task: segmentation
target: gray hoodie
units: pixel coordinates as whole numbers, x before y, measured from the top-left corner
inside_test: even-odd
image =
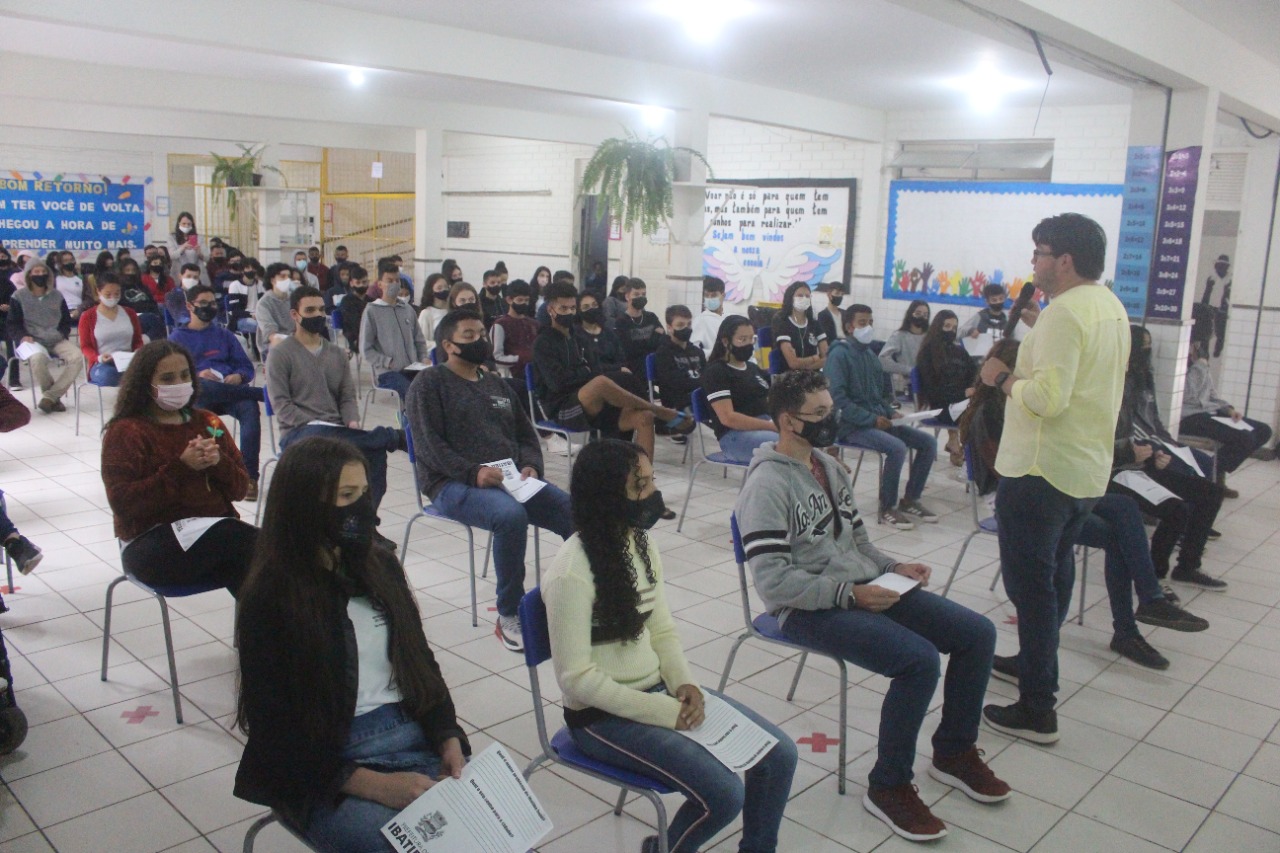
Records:
[[[875,549],[856,510],[850,476],[831,456],[816,450],[812,457],[822,466],[834,497],[835,507],[806,465],[775,450],[774,442],[766,442],[756,450],[734,510],[757,591],[770,612],[783,623],[792,609],[819,610],[842,607],[851,591],[851,585],[865,582],[892,570],[900,562]]]

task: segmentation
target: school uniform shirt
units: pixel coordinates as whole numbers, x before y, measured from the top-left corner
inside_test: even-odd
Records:
[[[705,356],[700,347],[688,342],[682,347],[670,339],[664,339],[655,355],[655,382],[658,387],[658,395],[663,405],[681,411],[691,406],[691,393],[700,386],[702,372],[706,364]]]
[[[828,338],[817,321],[808,321],[803,325],[797,325],[791,317],[782,317],[775,320],[773,346],[778,348],[784,341],[791,344],[797,357],[802,358],[819,355],[819,344]]]
[[[717,361],[708,365],[702,373],[702,386],[706,395],[713,427],[717,440],[731,430],[722,425],[715,413],[713,404],[718,400],[731,400],[735,412],[752,417],[768,416],[768,404],[769,379],[755,363],[749,361],[741,368],[730,366],[726,361]]]

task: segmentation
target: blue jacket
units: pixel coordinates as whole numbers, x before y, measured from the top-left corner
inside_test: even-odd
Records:
[[[249,385],[254,377],[254,367],[236,336],[226,329],[214,323],[200,331],[183,326],[176,329],[169,336],[170,340],[181,345],[190,351],[195,361],[197,373],[206,369],[212,369],[226,376],[239,373],[244,384]]]
[[[877,356],[868,345],[862,344],[851,338],[835,342],[829,350],[824,370],[836,408],[841,412],[841,430],[866,429],[873,428],[877,417],[893,417],[892,399],[885,392],[884,371]]]

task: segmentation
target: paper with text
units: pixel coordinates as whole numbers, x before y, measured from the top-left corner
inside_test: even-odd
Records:
[[[1234,429],[1241,431],[1253,431],[1253,427],[1243,420],[1237,421],[1230,417],[1218,416],[1213,416],[1212,420]]]
[[[967,336],[962,339],[963,345],[967,353],[974,358],[985,358],[993,347],[995,341],[992,333],[982,333],[974,337]]]
[[[464,770],[460,779],[448,778],[434,785],[381,828],[394,850],[410,853],[525,853],[550,832],[553,823],[521,774],[516,762],[501,744],[495,743],[473,758]]]
[[[43,354],[48,357],[48,351],[41,343],[34,341],[29,342],[21,342],[15,349],[16,356],[21,360],[26,361],[36,354]]]
[[[1126,470],[1116,474],[1113,480],[1118,484],[1132,490],[1151,503],[1158,504],[1171,499],[1176,499],[1177,495],[1153,480],[1149,475],[1142,471]]]
[[[703,746],[724,765],[734,772],[741,772],[749,769],[759,762],[777,742],[777,738],[767,732],[731,705],[716,696],[704,693],[705,720],[698,728],[678,732]]]
[[[486,467],[498,468],[503,474],[503,488],[521,503],[525,503],[545,487],[547,482],[532,476],[522,479],[522,473],[511,458],[506,458],[501,460],[484,463]]]
[[[184,552],[190,549],[211,527],[220,522],[227,520],[226,517],[192,517],[172,522],[171,527],[177,540]]]
[[[967,410],[970,404],[970,398],[966,398],[948,407],[949,415],[953,421],[957,421],[963,412]]]
[[[888,572],[877,577],[868,582],[868,584],[882,587],[902,595],[919,585],[917,581],[895,572]]]
[[[111,354],[112,362],[120,373],[124,373],[128,368],[134,357],[135,353],[131,351],[120,351]]]

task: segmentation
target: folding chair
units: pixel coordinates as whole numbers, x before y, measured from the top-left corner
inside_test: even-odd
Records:
[[[915,422],[914,426],[923,429],[932,429],[936,439],[942,430],[950,430],[956,428],[954,424],[943,421],[939,418],[927,418]],[[911,395],[917,410],[921,411],[921,380],[919,368],[913,367],[910,374],[909,381]]]
[[[267,496],[267,471],[277,463],[281,452],[277,441],[274,423],[274,412],[267,388],[264,384],[261,389],[265,412],[265,418],[271,455],[260,463],[260,484],[259,499],[255,502],[254,515],[254,522],[255,526],[259,525],[263,509]]]
[[[9,364],[17,362],[21,365],[26,367],[28,372],[28,386],[31,393],[32,403],[30,408],[34,411],[38,406],[37,384],[32,367],[28,359],[21,359],[15,356],[8,360]],[[50,367],[65,367],[66,361],[58,357],[50,354]]]
[[[1082,626],[1084,621],[1085,601],[1085,591],[1087,582],[1089,547],[1077,544],[1075,553],[1081,555],[1080,581],[1080,587],[1078,607],[1077,624]],[[993,592],[1002,574],[1002,566],[998,564],[996,572],[988,590]],[[995,520],[993,516],[991,520],[994,528]],[[951,582],[949,578],[948,589]],[[955,569],[953,567],[953,576]]]
[[[370,363],[371,386],[365,394],[360,421],[362,430],[364,427],[368,409],[371,402],[379,392],[391,394],[395,400],[395,405],[398,410],[402,408],[400,398],[397,392],[392,389],[386,388],[382,388],[377,385],[377,371]],[[357,368],[357,376],[359,371]]]
[[[80,383],[74,383],[73,388],[73,398],[76,409],[75,426],[75,435],[80,436],[81,396],[81,391],[90,386],[96,387],[99,405],[100,427],[105,424],[105,411],[103,395],[103,388],[113,386],[104,386],[94,382],[88,381]]]
[[[964,467],[974,526],[965,539],[940,596],[946,598],[970,543],[978,534],[998,535],[998,525],[994,515],[987,518],[979,518],[979,506],[980,500],[974,475],[973,450],[967,442],[963,448],[965,463]],[[994,590],[995,580],[990,587]]]
[[[656,374],[656,353],[649,353],[645,358],[645,369],[648,388],[648,396],[650,403],[656,403],[657,398],[655,390]]]
[[[529,674],[536,727],[542,753],[534,758],[522,772],[526,780],[543,763],[556,763],[608,784],[621,788],[614,810],[614,815],[621,815],[628,791],[635,791],[650,801],[656,810],[659,853],[668,853],[667,831],[668,827],[665,807],[659,795],[674,793],[675,789],[651,778],[595,760],[580,751],[570,735],[567,727],[561,727],[552,738],[548,736],[537,666],[552,658],[546,610],[539,587],[524,594],[519,608],[525,660]]]
[[[745,629],[735,640],[730,650],[717,690],[724,691],[737,653],[742,644],[749,639],[756,639],[800,652],[801,656],[786,699],[792,701],[809,653],[832,659],[839,669],[840,687],[840,733],[837,776],[839,794],[846,794],[847,695],[848,683],[847,663],[841,658],[788,640],[783,634],[777,618],[767,613],[752,618],[747,578],[746,556],[735,514],[731,516],[730,523],[733,546],[739,577],[742,609]]]
[[[242,853],[253,853],[256,839],[261,830],[273,823],[277,823],[308,850],[318,852],[317,848],[313,847],[303,835],[277,812],[273,811],[260,817],[249,826],[243,842]]]
[[[535,426],[540,430],[558,434],[565,438],[568,448],[568,464],[573,467],[574,437],[581,437],[584,445],[593,438],[594,430],[572,430],[547,417],[535,395],[536,381],[533,363],[525,366],[525,381],[529,402],[529,410],[533,418]]]
[[[727,476],[727,471],[730,466],[746,469],[749,464],[731,459],[722,451],[708,453],[705,444],[705,438],[701,425],[711,426],[709,407],[706,402],[705,391],[698,387],[691,396],[691,405],[693,417],[698,426],[690,436],[697,434],[701,458],[694,462],[690,470],[688,482],[677,531],[681,531],[686,515],[696,474],[700,466],[705,463],[720,464]]]
[[[1211,470],[1205,473],[1211,481],[1218,482],[1218,454],[1221,447],[1221,443],[1213,439],[1205,437],[1180,434],[1177,440],[1188,447],[1198,450],[1210,456],[1212,460]]]

